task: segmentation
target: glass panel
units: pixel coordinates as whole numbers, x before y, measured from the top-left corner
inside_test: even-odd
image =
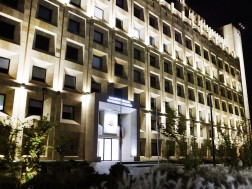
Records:
[[[75,89],[76,81],[76,77],[68,75],[65,75],[65,84],[64,85],[65,87]]]
[[[112,153],[111,144],[111,139],[104,139],[104,160],[111,160],[111,151]]]
[[[137,38],[140,38],[140,30],[136,28],[133,28],[133,36]]]
[[[65,119],[69,119],[74,120],[74,107],[72,106],[63,105],[63,109],[62,118]]]
[[[95,9],[94,16],[102,20],[103,18],[104,11],[101,9],[97,7],[95,7]]]
[[[112,154],[112,160],[119,160],[119,140],[117,139],[112,139],[112,151],[113,149]]]
[[[69,19],[69,22],[68,31],[75,34],[79,34],[79,24],[80,26],[79,22],[77,22],[71,19]]]
[[[0,57],[0,72],[3,73],[8,73],[10,60],[6,58]]]
[[[42,114],[43,102],[38,100],[33,100],[31,98],[29,102],[28,115],[38,115],[40,116]]]
[[[41,82],[45,82],[46,74],[46,69],[41,68],[36,66],[33,66],[32,76],[32,80],[41,81]]]
[[[95,56],[93,56],[92,67],[95,68],[101,69],[102,67],[102,58]]]
[[[104,145],[104,141],[103,143],[104,139],[99,139],[98,137],[97,150],[97,157],[101,157],[101,160],[104,160],[103,153],[105,152],[103,151]]]
[[[5,95],[1,94],[0,95],[0,111],[3,111],[4,109]]]
[[[46,21],[51,22],[52,14],[52,10],[49,9],[45,7],[40,5],[39,7],[38,18]]]

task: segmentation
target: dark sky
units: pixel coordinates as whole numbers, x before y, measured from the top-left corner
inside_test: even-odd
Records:
[[[192,9],[196,12],[203,18],[205,19],[207,24],[214,29],[216,29],[227,24],[232,23],[238,26],[239,23],[241,23],[245,26],[245,30],[241,30],[243,46],[243,50],[245,66],[247,83],[248,92],[250,108],[250,115],[252,115],[252,72],[250,72],[252,67],[251,63],[252,57],[252,50],[250,47],[252,43],[252,10],[250,5],[251,1],[247,0],[237,0],[239,1],[233,0],[185,0],[185,3]]]

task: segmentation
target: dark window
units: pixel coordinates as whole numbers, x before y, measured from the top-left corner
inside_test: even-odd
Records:
[[[179,85],[177,85],[177,96],[182,97],[183,97],[183,93],[184,95],[183,90],[183,86]]]
[[[201,76],[197,76],[197,84],[199,87],[203,87],[202,77]]]
[[[154,67],[156,66],[156,58],[155,57],[150,55],[150,65]]]
[[[140,50],[134,48],[134,59],[140,60],[141,56]]]
[[[239,112],[237,107],[235,107],[235,114],[238,115],[239,115]]]
[[[228,74],[229,72],[229,68],[228,64],[225,64],[225,70]]]
[[[134,70],[134,82],[140,83],[141,81],[141,75],[140,71]]]
[[[80,30],[80,23],[72,19],[69,19],[68,31],[74,34],[80,35],[79,34]]]
[[[154,76],[150,76],[150,86],[154,88],[158,87],[156,85],[156,77]]]
[[[207,60],[209,60],[209,56],[208,51],[204,49],[204,58]]]
[[[165,92],[172,93],[172,85],[170,81],[165,81]]]
[[[118,76],[123,76],[123,65],[116,63],[115,64],[115,75]]]
[[[204,100],[203,95],[202,93],[198,93],[198,102],[202,104],[204,104]]]
[[[141,8],[136,6],[135,4],[134,6],[134,16],[137,17],[137,18],[142,20],[144,19],[141,19],[142,11],[142,9]]]
[[[32,76],[32,80],[40,81],[41,82],[45,82],[46,76],[46,69],[40,67],[34,66],[33,65]]]
[[[155,28],[155,18],[154,18],[150,16],[149,19],[149,25]]]
[[[146,139],[142,139],[141,137],[140,142],[140,156],[145,156],[145,149],[146,143]]]
[[[14,40],[15,25],[10,24],[6,22],[0,21],[0,37],[5,39],[12,40],[10,41]]]
[[[10,59],[5,58],[1,57],[0,58],[0,73],[3,73],[8,74],[9,71]]]
[[[227,105],[229,106],[229,113],[232,113],[233,115],[233,108],[231,104]]]
[[[70,3],[74,5],[79,7],[81,4],[81,0],[71,0]]]
[[[103,33],[99,32],[95,30],[94,32],[94,36],[93,40],[98,43],[103,44]]]
[[[218,86],[217,84],[214,84],[214,93],[217,94],[219,93]]]
[[[123,52],[123,42],[116,40],[115,41],[115,50],[121,52]]]
[[[181,44],[182,44],[182,40],[181,33],[179,33],[179,32],[175,30],[175,41],[176,41]]]
[[[123,9],[124,1],[125,0],[116,0],[116,5],[121,8]]]
[[[134,93],[134,102],[137,102],[139,105],[140,101],[140,94],[136,93]]]
[[[0,111],[4,112],[2,111],[4,111],[5,101],[5,95],[4,94],[0,94]]]
[[[36,100],[32,99],[30,99],[29,102],[28,112],[28,116],[32,115],[36,115],[40,116],[42,115],[43,107],[43,101]]]
[[[229,91],[228,89],[227,94],[228,99],[232,100],[232,95],[230,89]]]
[[[231,75],[235,76],[235,72],[234,68],[231,67],[230,70],[231,68]]]
[[[187,72],[187,76],[188,82],[189,82],[193,84],[194,82],[193,73],[191,72]]]
[[[165,61],[167,62],[164,62],[164,72],[172,74],[172,64],[169,60],[169,62]]]
[[[216,109],[220,109],[219,102],[219,100],[217,99],[215,99],[215,107]]]
[[[78,51],[79,53],[78,48],[73,47],[69,45],[67,45],[66,54],[66,59],[74,61],[78,61]]]
[[[222,102],[222,110],[226,112],[227,111],[226,104],[225,102]]]
[[[65,119],[74,120],[74,106],[63,105],[62,115],[62,119]]]
[[[124,97],[123,96],[123,89],[121,88],[114,88],[114,96],[120,98]]]
[[[123,21],[117,18],[116,19],[116,27],[120,29],[123,29]]]
[[[222,69],[223,69],[223,64],[222,60],[218,59],[219,68]]]
[[[241,107],[240,109],[241,117],[244,117],[244,111]]]
[[[224,83],[224,75],[222,74],[218,76],[220,77],[219,78],[220,82]]]
[[[94,55],[92,61],[92,68],[98,69],[102,69],[102,58]]]
[[[52,16],[52,10],[47,8],[48,7],[45,7],[41,5],[39,5],[38,18],[45,21],[50,22],[51,22]]]
[[[188,99],[194,101],[195,100],[194,91],[193,90],[189,88],[188,91]]]
[[[156,121],[153,117],[151,120],[151,130],[155,131],[157,129],[156,126]]]
[[[17,8],[18,6],[18,0],[1,0],[0,2],[4,3],[4,4],[13,8]]]
[[[211,84],[209,80],[206,80],[206,89],[210,91],[211,91]]]
[[[167,36],[171,37],[170,27],[167,25],[163,24],[163,34],[167,35]]]
[[[183,79],[183,72],[182,68],[176,67],[176,76],[182,79]]]
[[[64,86],[66,88],[75,89],[76,87],[76,77],[68,75],[65,75],[65,79]]]
[[[156,107],[156,99],[155,98],[151,98],[151,108],[153,111]]]
[[[221,88],[221,96],[225,97],[226,96],[225,91],[225,89],[223,88]]]
[[[192,43],[190,39],[187,38],[185,39],[186,47],[187,48],[191,50],[192,50]]]
[[[200,55],[201,57],[201,53],[200,46],[196,44],[195,44],[195,50],[196,54]]]
[[[213,55],[211,55],[212,63],[216,65],[216,57]]]
[[[235,103],[236,102],[238,101],[237,94],[233,93]]]
[[[99,83],[95,83],[97,82],[92,81],[91,86],[91,93],[96,92],[96,93],[100,93],[101,91],[101,84]]]
[[[36,49],[48,52],[49,51],[49,47],[50,39],[47,37],[37,34],[36,37],[35,45],[35,49]]]

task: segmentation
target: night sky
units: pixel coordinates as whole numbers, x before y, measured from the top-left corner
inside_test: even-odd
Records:
[[[205,19],[207,24],[214,29],[216,29],[227,24],[232,23],[238,27],[240,22],[245,26],[245,30],[240,29],[241,31],[243,46],[243,50],[245,66],[246,75],[248,92],[250,108],[250,115],[252,115],[252,74],[250,71],[252,67],[251,63],[252,57],[252,50],[250,47],[252,43],[252,13],[251,6],[248,4],[252,2],[248,0],[241,0],[237,1],[233,0],[185,0],[185,3],[192,9],[196,12],[203,18]]]

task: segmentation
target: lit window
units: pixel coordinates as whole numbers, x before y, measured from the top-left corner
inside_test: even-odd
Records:
[[[74,61],[78,61],[78,52],[79,54],[78,48],[73,47],[69,45],[67,45],[66,54],[66,59]]]
[[[95,7],[94,17],[95,15],[95,17],[100,19],[103,20],[104,12],[103,10],[97,7]]]
[[[0,94],[0,111],[4,111],[5,99],[5,95],[4,94]]]
[[[94,36],[93,40],[96,42],[103,44],[103,34],[102,33],[95,30],[94,32]]]
[[[32,76],[32,80],[43,82],[45,82],[46,74],[46,69],[40,67],[34,66],[33,65]]]
[[[96,69],[102,69],[102,58],[94,55],[92,61],[92,67]]]
[[[10,59],[5,58],[1,57],[0,58],[0,73],[4,73],[8,74],[9,71]]]
[[[101,84],[99,83],[95,83],[97,82],[92,81],[91,86],[91,93],[96,92],[96,93],[100,93],[101,91]]]
[[[43,107],[43,102],[38,100],[30,99],[29,102],[28,112],[28,116],[32,115],[36,115],[40,116],[42,115]]]
[[[75,120],[74,119],[74,107],[73,106],[63,105],[62,118],[63,119]]]
[[[39,7],[38,18],[45,21],[50,22],[51,22],[52,16],[52,10],[45,7],[41,5]]]
[[[65,75],[65,79],[64,86],[66,88],[75,89],[76,85],[76,77],[68,75]]]
[[[133,28],[133,36],[139,39],[140,37],[140,30],[136,28]]]
[[[80,23],[76,21],[72,20],[74,19],[69,19],[68,31],[74,34],[79,35],[80,25]]]

